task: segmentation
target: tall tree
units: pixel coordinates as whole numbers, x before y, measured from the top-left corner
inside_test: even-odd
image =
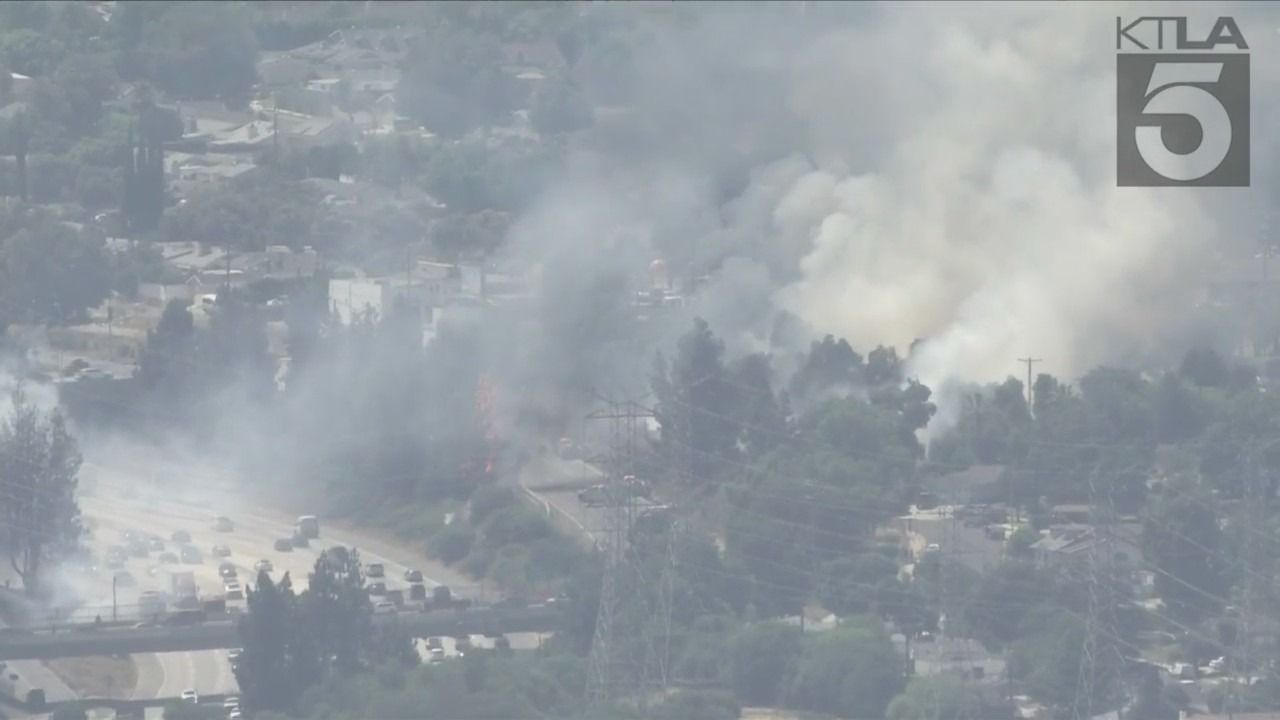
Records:
[[[27,159],[30,149],[30,144],[32,132],[30,120],[25,111],[20,111],[8,119],[0,123],[0,152],[14,157],[19,195],[24,202],[28,200],[28,172]]]
[[[364,584],[364,580],[358,552],[353,551],[334,555],[322,551],[310,575],[308,589],[301,597],[302,620],[308,627],[318,647],[325,675],[331,670],[344,674],[350,674],[359,668],[362,640],[369,637],[371,626],[371,605]]]
[[[656,359],[653,387],[658,400],[657,418],[660,426],[660,439],[670,457],[680,460],[689,471],[694,481],[704,482],[711,478],[720,467],[720,460],[735,454],[739,431],[732,414],[736,400],[733,388],[727,381],[723,359],[724,343],[712,333],[705,319],[696,318],[692,328],[678,340],[676,353],[669,368],[661,355]]]
[[[11,563],[29,593],[39,589],[41,570],[45,562],[73,549],[82,534],[79,508],[75,496],[81,459],[76,440],[69,432],[60,412],[44,413],[29,403],[23,389],[19,387],[11,393],[12,409],[10,416],[0,430],[0,496],[4,497],[3,511]]]
[[[259,574],[256,588],[249,590],[247,601],[248,610],[237,626],[244,652],[235,670],[236,679],[244,698],[245,706],[252,711],[286,711],[292,708],[300,693],[320,678],[320,668],[314,640],[305,632],[311,628],[299,622],[299,603],[288,574],[277,584],[264,572]]]

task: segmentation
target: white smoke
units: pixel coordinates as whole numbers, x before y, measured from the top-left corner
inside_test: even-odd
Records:
[[[1186,327],[1205,277],[1206,259],[1232,242],[1239,225],[1231,208],[1243,195],[1193,189],[1116,188],[1114,17],[1132,8],[1089,5],[1002,5],[966,6],[906,4],[883,7],[879,23],[825,34],[797,62],[791,101],[796,114],[811,122],[818,161],[773,197],[769,231],[780,245],[807,244],[799,262],[801,277],[776,291],[776,302],[823,333],[834,333],[865,349],[881,343],[904,349],[916,338],[925,339],[911,357],[910,372],[935,389],[957,381],[996,381],[1019,372],[1015,359],[1031,354],[1046,361],[1037,368],[1070,378],[1099,363],[1146,360]],[[1241,23],[1260,65],[1275,22]],[[1255,104],[1275,100],[1256,97],[1263,89],[1255,79]]]

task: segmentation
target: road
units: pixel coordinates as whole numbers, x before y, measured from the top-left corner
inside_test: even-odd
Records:
[[[91,622],[54,632],[43,628],[32,628],[21,634],[10,634],[0,645],[0,659],[47,659],[56,657],[113,655],[148,652],[181,664],[192,663],[187,672],[215,677],[226,672],[213,665],[201,665],[199,658],[207,653],[174,651],[234,648],[240,641],[235,620],[225,615],[202,623],[180,626],[138,627],[126,624],[100,627]],[[494,636],[498,633],[543,633],[552,631],[562,623],[562,611],[553,603],[516,607],[475,607],[425,611],[405,610],[397,613],[375,614],[372,619],[374,627],[391,625],[402,634],[417,637],[473,635]],[[178,682],[158,674],[161,680],[159,688]]]
[[[916,510],[900,519],[907,531],[920,536],[922,544],[937,544],[944,559],[956,560],[978,571],[999,563],[1003,557],[1004,542],[987,537],[983,527],[967,527],[962,520],[953,517],[948,505],[929,510]]]
[[[91,619],[96,614],[108,619],[112,610],[111,574],[102,560],[109,546],[123,543],[123,531],[131,529],[161,538],[167,551],[178,551],[170,537],[175,530],[186,530],[192,537],[192,542],[205,556],[200,564],[178,566],[193,571],[203,598],[222,597],[224,587],[211,551],[215,543],[228,546],[241,584],[253,579],[253,564],[263,558],[273,563],[276,580],[288,571],[296,590],[305,589],[307,577],[322,549],[336,545],[358,548],[364,565],[378,561],[385,565],[388,590],[408,588],[402,574],[411,567],[456,581],[457,573],[442,573],[418,553],[357,531],[322,524],[321,540],[286,553],[274,550],[274,541],[291,535],[294,517],[247,502],[234,488],[234,481],[225,475],[214,476],[207,468],[193,478],[185,465],[147,455],[112,452],[95,455],[89,447],[82,471],[81,505],[90,534],[88,544],[96,560],[96,571],[63,572],[61,578],[84,601],[76,616]],[[235,693],[237,688],[225,650],[137,655],[138,683],[131,699],[171,698],[192,687],[202,694]],[[124,568],[138,581],[136,587],[116,587],[117,616],[135,614],[138,595],[145,590],[167,591],[167,577],[157,558],[160,552],[151,552],[147,558],[128,558]],[[220,514],[232,518],[236,529],[228,534],[214,531],[213,519]],[[451,590],[460,597],[480,595],[473,586],[450,583]],[[440,583],[433,577],[423,577],[428,589]]]
[[[587,506],[579,501],[578,494],[581,490],[604,482],[606,477],[602,470],[581,460],[565,460],[549,453],[533,459],[522,468],[519,477],[519,482],[525,492],[545,508],[549,515],[558,526],[593,545],[599,540],[599,535],[606,526],[606,512],[603,508]]]

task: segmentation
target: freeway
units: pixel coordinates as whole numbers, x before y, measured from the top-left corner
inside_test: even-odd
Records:
[[[187,652],[238,647],[241,642],[233,620],[217,620],[194,625],[169,627],[131,627],[97,628],[91,623],[52,632],[48,630],[7,632],[0,636],[0,660],[44,660],[61,657],[148,653]],[[504,633],[552,631],[560,624],[560,611],[554,604],[509,608],[474,608],[375,615],[372,619],[375,625],[393,625],[406,634],[416,637],[469,634],[490,635]]]
[[[96,561],[87,567],[65,567],[55,574],[74,599],[76,620],[91,620],[97,615],[110,622],[112,615],[137,622],[137,600],[143,590],[167,591],[167,570],[193,570],[202,597],[222,597],[224,584],[218,573],[219,559],[211,557],[213,545],[226,545],[242,585],[256,577],[253,566],[260,559],[270,560],[276,580],[288,571],[297,591],[306,587],[307,576],[322,550],[337,544],[359,548],[363,563],[382,562],[386,569],[388,590],[405,589],[404,572],[410,568],[422,570],[427,588],[446,582],[456,595],[484,599],[463,577],[396,543],[357,529],[322,521],[322,539],[284,553],[273,548],[276,540],[290,536],[294,517],[249,499],[253,482],[188,458],[176,459],[148,446],[109,447],[97,442],[85,448],[80,499],[89,533],[86,542]],[[139,672],[136,688],[122,699],[144,700],[175,697],[188,688],[205,695],[238,691],[226,652],[220,649],[196,649],[209,643],[168,642],[157,640],[133,656]],[[126,529],[154,536],[165,549],[125,560],[124,567],[134,582],[118,583],[113,596],[112,572],[101,561],[110,546],[122,544]],[[170,537],[177,531],[188,532],[205,557],[200,563],[169,565],[159,561],[161,553],[179,550]],[[60,699],[71,692],[39,662],[19,661],[25,678],[49,690],[51,699]],[[212,522],[216,514],[231,517],[236,525],[231,533],[216,532]],[[210,648],[231,647],[220,640]],[[0,636],[0,646],[12,639]]]

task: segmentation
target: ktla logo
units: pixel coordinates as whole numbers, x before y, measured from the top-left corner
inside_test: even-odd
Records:
[[[1250,84],[1248,44],[1233,18],[1219,16],[1203,40],[1189,39],[1187,17],[1149,16],[1126,21],[1117,16],[1117,178],[1119,186],[1248,186],[1250,177],[1249,148]]]

